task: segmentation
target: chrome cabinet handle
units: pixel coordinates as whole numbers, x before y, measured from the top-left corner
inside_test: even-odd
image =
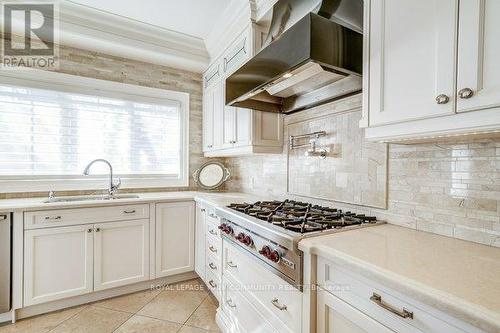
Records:
[[[228,266],[233,268],[237,268],[237,265],[235,264],[231,261],[227,262],[227,264]]]
[[[91,228],[87,229],[88,234],[89,233],[92,233],[93,229]]]
[[[45,220],[58,220],[62,219],[62,216],[45,216]]]
[[[211,144],[206,146],[208,147],[206,148],[213,148],[213,145]]]
[[[216,264],[210,263],[209,266],[211,269],[215,270],[218,268],[214,265]]]
[[[468,88],[464,88],[459,91],[458,94],[461,99],[468,99],[474,96],[474,91],[472,89]]]
[[[6,220],[7,219],[7,215],[0,215],[0,221]]]
[[[212,229],[209,229],[209,233],[213,235],[218,235],[218,233]]]
[[[215,284],[213,280],[210,280],[209,283],[209,285],[213,287],[213,288],[217,288],[217,284]]]
[[[205,212],[207,210],[204,208],[199,209],[202,211],[200,212]]]
[[[217,215],[216,215],[212,213],[211,214],[210,212],[209,217],[213,218],[217,218]]]
[[[217,248],[216,250],[213,246],[209,246],[209,250],[214,253],[217,253]]]
[[[448,96],[444,94],[441,94],[437,96],[436,99],[437,104],[447,104],[449,102],[449,98]]]
[[[96,228],[95,230],[96,232],[100,232],[102,230],[100,228]]]
[[[372,293],[374,294],[370,297],[370,300],[386,310],[402,318],[406,318],[413,319],[413,312],[411,312],[405,309],[404,307],[402,311],[401,311],[382,301],[382,297],[376,293]]]
[[[226,304],[230,307],[232,308],[236,308],[236,306],[233,302],[232,299],[227,299]]]
[[[271,302],[275,307],[282,311],[286,311],[287,310],[287,306],[285,305],[281,305],[279,302],[278,298],[274,298]]]
[[[125,214],[131,214],[136,213],[136,210],[126,210],[122,212]]]

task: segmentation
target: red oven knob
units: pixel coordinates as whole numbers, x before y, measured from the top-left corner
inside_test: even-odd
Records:
[[[273,251],[273,253],[272,251],[268,258],[269,259],[274,262],[276,262],[276,263],[280,261],[280,256],[278,252],[277,251]]]
[[[270,255],[271,251],[270,247],[268,246],[263,246],[261,250],[260,249],[259,253],[267,258]]]
[[[231,226],[230,225],[226,225],[224,229],[223,228],[223,232],[224,232],[229,235],[232,234],[233,234],[233,230]]]
[[[244,237],[245,239],[245,234],[241,233],[240,233],[236,236],[236,240],[238,240],[238,241],[243,243]]]
[[[253,241],[250,236],[246,235],[245,234],[243,241],[242,240],[243,244],[244,244],[248,246],[249,246],[253,245]]]

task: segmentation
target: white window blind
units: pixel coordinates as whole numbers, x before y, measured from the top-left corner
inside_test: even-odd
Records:
[[[181,174],[184,162],[182,158],[186,148],[182,132],[185,127],[182,121],[188,121],[183,116],[179,101],[165,99],[150,101],[115,98],[68,92],[0,84],[0,176],[26,175],[30,176],[49,175],[81,175],[84,168],[92,159],[101,158],[109,160],[113,166],[115,173],[123,175],[167,175],[176,177]],[[96,164],[91,170],[92,174],[109,173],[105,165]]]

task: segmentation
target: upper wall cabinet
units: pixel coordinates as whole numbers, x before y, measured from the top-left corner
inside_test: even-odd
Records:
[[[264,38],[264,33],[257,25],[251,24],[239,35],[211,65],[204,75],[203,110],[203,150],[206,156],[212,157],[245,155],[255,153],[281,153],[283,145],[282,118],[280,114],[265,113],[258,111],[225,105],[225,79],[236,70],[259,50]]]
[[[366,128],[367,139],[382,141],[432,140],[437,137],[488,133],[500,130],[500,66],[496,60],[500,57],[500,45],[494,41],[500,32],[500,22],[494,19],[500,15],[500,3],[495,0],[431,0],[411,1],[389,0],[367,0],[365,4],[365,55],[363,117],[360,124]]]

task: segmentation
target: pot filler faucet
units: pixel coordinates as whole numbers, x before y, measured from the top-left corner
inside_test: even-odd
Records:
[[[108,165],[110,170],[110,183],[108,191],[109,195],[114,195],[118,190],[121,185],[121,180],[122,179],[118,178],[118,183],[114,185],[113,178],[113,170],[112,166],[110,162],[104,159],[95,159],[88,164],[84,170],[83,174],[85,175],[89,175],[90,169],[90,168],[94,163],[98,162],[102,162]]]

